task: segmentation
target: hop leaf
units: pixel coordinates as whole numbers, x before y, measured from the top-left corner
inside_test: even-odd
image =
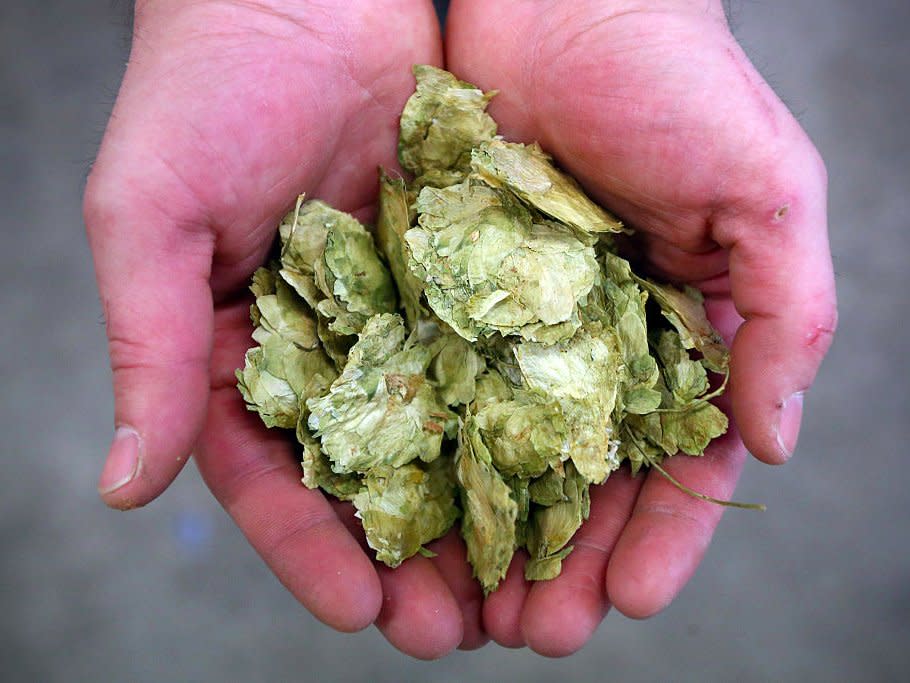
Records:
[[[399,467],[377,468],[364,477],[364,487],[353,497],[353,503],[362,522],[368,544],[375,550],[377,559],[394,568],[421,550],[423,545],[446,534],[459,515],[455,502],[455,488],[451,467],[441,466],[422,467],[412,462]]]
[[[417,176],[425,176],[420,185],[444,186],[462,181],[470,169],[471,151],[477,144],[490,139],[496,134],[497,124],[485,111],[488,103],[495,93],[484,93],[474,85],[459,80],[450,73],[432,66],[418,65],[413,68],[417,83],[415,92],[406,103],[401,116],[398,156],[402,167]]]
[[[397,297],[391,274],[376,252],[371,234],[352,216],[332,208],[318,200],[303,202],[301,196],[294,210],[285,217],[279,228],[282,242],[280,274],[319,315],[327,326],[317,328],[324,343],[339,346],[337,337],[357,334],[370,316],[397,310]],[[335,335],[326,335],[326,329]]]
[[[695,349],[703,354],[706,367],[716,372],[723,373],[727,371],[729,362],[729,352],[721,337],[708,320],[703,304],[703,297],[699,291],[691,287],[680,290],[670,285],[662,285],[648,279],[635,277],[639,284],[651,294],[660,307],[662,313],[680,335],[683,345],[687,349]]]
[[[411,252],[410,271],[425,283],[425,292],[430,309],[459,334],[470,341],[497,333],[552,343],[570,337],[579,326],[578,302],[589,292],[597,276],[598,268],[593,248],[577,238],[570,229],[549,221],[534,222],[528,209],[506,194],[474,179],[444,189],[424,188],[417,199],[418,225],[407,232],[404,237]]]
[[[409,327],[414,328],[420,319],[426,317],[426,311],[421,301],[423,282],[415,277],[408,269],[407,265],[409,254],[404,237],[412,222],[409,206],[410,202],[405,182],[401,179],[393,179],[381,171],[380,179],[379,210],[377,225],[377,238],[378,244],[389,265]]]
[[[525,567],[525,576],[530,580],[543,580],[553,578],[560,573],[562,561],[573,549],[568,543],[590,513],[589,483],[570,463],[566,468],[564,477],[552,478],[554,482],[561,484],[561,497],[548,506],[537,508],[532,515],[528,531],[527,547],[531,556]]]
[[[294,292],[278,278],[274,269],[260,268],[255,272],[251,289],[257,298],[251,309],[251,318],[258,324],[252,336],[260,345],[246,351],[244,368],[237,370],[238,387],[249,409],[258,412],[266,426],[294,429],[306,410],[305,401],[310,397],[320,395],[334,379],[337,374],[334,367],[322,350],[315,332],[315,320],[312,312]]]
[[[617,398],[621,379],[622,359],[615,333],[599,324],[593,323],[581,329],[572,339],[553,346],[527,342],[515,345],[514,352],[524,382],[528,388],[553,399],[558,406],[567,429],[567,438],[563,448],[581,475],[590,483],[601,483],[621,464],[616,454],[617,445],[612,415]]]
[[[467,548],[467,554],[475,575],[486,593],[493,591],[505,576],[516,546],[516,521],[518,517],[518,505],[511,495],[511,488],[493,465],[488,451],[479,433],[476,423],[467,420],[459,433],[459,446],[455,458],[456,477],[460,487],[463,512],[462,532]]]
[[[429,462],[439,457],[444,432],[454,430],[456,416],[450,412],[426,377],[426,371],[431,359],[431,351],[425,346],[406,342],[404,323],[397,314],[382,314],[369,319],[351,350],[344,370],[324,396],[310,399],[306,404],[310,410],[309,427],[319,439],[336,472],[367,472],[378,466],[399,467],[416,459]]]
[[[537,144],[526,145],[494,139],[479,145],[472,151],[471,166],[475,173],[495,187],[505,187],[516,194],[525,202],[544,214],[582,233],[622,232],[622,223],[587,197],[575,181],[555,168],[550,157],[542,151]]]

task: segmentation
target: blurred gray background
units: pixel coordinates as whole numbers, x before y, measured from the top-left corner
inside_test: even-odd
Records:
[[[338,635],[317,622],[286,594],[207,492],[192,464],[161,499],[142,511],[125,514],[108,511],[95,496],[95,480],[110,438],[112,407],[104,334],[79,208],[83,178],[103,130],[127,56],[126,5],[103,0],[55,1],[4,0],[0,5],[0,318],[2,322],[0,531],[0,681],[452,681],[470,680],[879,681],[906,680],[910,657],[910,495],[907,333],[910,196],[910,41],[910,4],[905,0],[733,0],[735,32],[764,74],[800,118],[826,159],[830,176],[830,231],[839,285],[841,328],[808,402],[798,456],[783,469],[748,464],[736,497],[767,502],[767,513],[728,511],[699,573],[667,612],[641,623],[611,613],[586,649],[564,661],[491,646],[433,663],[415,662],[396,652],[372,629],[356,635]]]

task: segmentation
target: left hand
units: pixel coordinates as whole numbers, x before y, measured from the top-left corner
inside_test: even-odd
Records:
[[[363,216],[377,199],[377,165],[394,166],[398,113],[412,90],[411,64],[441,62],[438,23],[428,0],[375,0],[353,3],[342,0],[205,0],[139,0],[129,65],[85,194],[85,217],[107,324],[118,430],[98,487],[105,503],[120,510],[147,504],[166,489],[192,452],[205,482],[279,580],[318,618],[337,630],[354,631],[374,623],[393,645],[414,657],[435,658],[458,646],[483,643],[483,633],[463,627],[462,613],[480,613],[479,593],[454,536],[438,543],[437,561],[415,556],[395,572],[374,563],[358,541],[361,535],[351,505],[331,504],[322,493],[302,487],[300,465],[287,434],[265,429],[259,417],[245,410],[233,375],[250,343],[249,276],[267,258],[278,222],[301,191]]]

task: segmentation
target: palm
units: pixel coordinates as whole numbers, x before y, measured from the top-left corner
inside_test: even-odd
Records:
[[[780,249],[774,265],[794,247],[772,232],[791,207],[803,215],[803,201],[817,212],[819,163],[799,126],[756,74],[729,33],[719,3],[630,2],[624,3],[474,3],[466,0],[453,6],[446,37],[447,68],[486,89],[502,88],[490,107],[504,137],[524,141],[536,140],[594,196],[636,228],[632,255],[661,277],[698,286],[706,293],[709,316],[729,341],[737,334],[733,355],[734,405],[746,440],[769,461],[766,427],[758,410],[750,421],[750,384],[764,368],[753,360],[761,329],[751,322],[736,333],[744,318],[764,313],[764,304],[755,304],[764,280],[776,285],[755,263],[769,249]],[[615,476],[594,495],[592,517],[574,541],[576,548],[559,579],[527,589],[517,577],[484,605],[484,618],[494,639],[507,644],[528,644],[546,654],[564,654],[582,645],[612,603],[631,616],[649,616],[668,604],[694,571],[721,513],[719,508],[687,497],[654,473],[644,483]],[[676,477],[720,499],[730,496],[746,453],[739,435],[733,430],[701,459],[674,459],[668,467]],[[833,300],[824,268],[827,251],[815,239],[805,257],[819,291]],[[769,228],[764,246],[745,233],[744,229]],[[804,180],[790,184],[794,165],[808,165]],[[815,316],[808,323],[830,333],[833,323]],[[496,58],[482,48],[497,41]],[[813,255],[821,265],[812,269]]]
[[[153,119],[163,136],[149,141],[155,161],[168,170],[189,199],[183,210],[206,222],[217,235],[213,274],[216,294],[241,286],[272,241],[275,223],[301,189],[349,211],[370,205],[376,196],[376,166],[393,164],[398,112],[411,87],[409,67],[416,60],[438,58],[432,34],[418,35],[409,43],[391,39],[402,18],[386,12],[345,12],[344,21],[329,21],[331,9],[279,14],[226,2],[193,5],[167,20],[168,46],[146,52],[138,42],[124,86],[142,84],[129,92],[136,101],[118,102],[118,110],[141,106],[147,119]],[[421,27],[420,16],[408,20]]]
[[[718,246],[709,230],[716,213],[743,197],[744,188],[757,194],[763,190],[741,177],[748,171],[754,174],[756,165],[770,166],[775,150],[766,148],[774,128],[791,122],[776,119],[770,90],[738,64],[741,53],[720,17],[703,13],[638,12],[609,17],[609,7],[593,11],[579,3],[554,3],[543,26],[532,3],[507,8],[516,36],[532,35],[536,39],[503,48],[500,60],[486,60],[479,49],[495,19],[480,24],[470,12],[453,18],[448,41],[449,67],[480,78],[484,86],[504,85],[491,107],[506,137],[523,140],[536,139],[597,198],[623,216],[650,239],[665,242],[661,247],[700,255]],[[680,280],[699,280],[726,270],[718,259],[663,259],[654,264]]]

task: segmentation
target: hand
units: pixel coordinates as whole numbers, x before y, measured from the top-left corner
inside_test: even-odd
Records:
[[[363,216],[376,201],[378,165],[394,166],[399,111],[414,88],[410,68],[413,63],[442,63],[438,24],[430,3],[420,0],[277,2],[156,0],[137,3],[135,35],[128,69],[85,195],[85,214],[109,336],[118,431],[98,487],[109,506],[124,509],[146,504],[167,487],[193,451],[205,482],[285,586],[322,621],[347,632],[375,622],[394,645],[415,656],[434,657],[460,644],[482,643],[482,635],[463,628],[462,606],[479,614],[480,600],[456,537],[437,542],[438,561],[417,557],[395,572],[374,566],[358,542],[350,506],[335,506],[300,484],[300,468],[287,435],[267,431],[255,414],[245,411],[233,375],[251,341],[246,290],[250,275],[264,261],[280,218],[301,191]]]
[[[818,153],[786,108],[761,79],[729,32],[719,0],[619,0],[615,2],[502,1],[455,0],[449,12],[446,40],[447,69],[485,89],[501,88],[490,109],[506,139],[538,142],[596,198],[637,230],[638,249],[655,275],[701,288],[713,322],[732,344],[730,400],[737,425],[701,459],[679,457],[668,461],[667,470],[691,487],[722,499],[731,495],[747,449],[765,463],[783,463],[795,449],[803,398],[829,345],[836,323],[834,284],[826,232],[826,177]],[[721,508],[685,495],[655,472],[643,477],[614,476],[592,494],[592,516],[573,541],[576,547],[557,580],[526,586],[517,559],[504,586],[485,601],[481,623],[494,640],[509,647],[527,645],[545,655],[565,655],[583,646],[611,605],[630,617],[647,617],[667,606],[693,573],[719,520]]]

